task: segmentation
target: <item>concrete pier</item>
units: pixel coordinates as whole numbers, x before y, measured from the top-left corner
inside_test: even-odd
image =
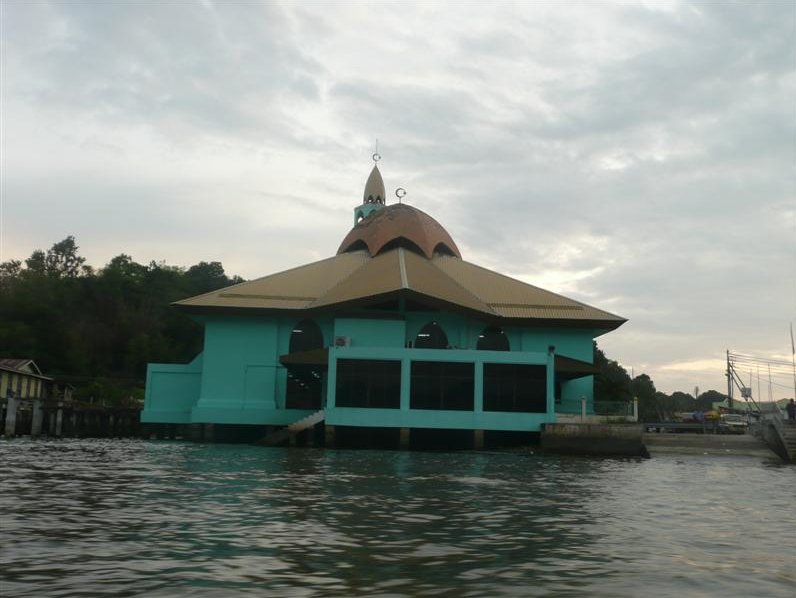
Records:
[[[42,430],[43,416],[42,403],[40,399],[35,399],[32,403],[32,411],[31,434],[32,437],[37,437],[41,435]]]
[[[10,396],[0,399],[0,408],[5,415],[0,417],[0,435],[10,438],[18,435],[36,437],[42,436],[57,437],[107,437],[138,436],[140,411],[137,407],[127,406],[115,407],[47,398]]]
[[[545,424],[541,436],[541,446],[544,451],[573,454],[596,455],[642,456],[649,456],[642,440],[642,426],[634,424],[567,424]]]
[[[324,445],[329,448],[334,448],[336,445],[336,440],[335,427],[330,425],[325,425],[325,440]]]
[[[484,447],[484,430],[473,430],[473,448],[476,450],[482,450]]]
[[[671,433],[643,433],[643,442],[652,457],[668,454],[721,456],[740,455],[776,459],[777,455],[769,448],[764,440],[749,434],[728,435],[706,434]]]
[[[14,397],[8,397],[6,405],[6,413],[4,429],[4,433],[6,437],[14,437],[16,434],[16,424],[17,412],[19,401]]]
[[[57,410],[56,414],[54,435],[57,437],[62,437],[63,419],[63,403],[59,402],[57,406]]]

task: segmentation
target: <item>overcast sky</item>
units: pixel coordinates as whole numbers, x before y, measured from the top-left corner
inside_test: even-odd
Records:
[[[630,322],[597,340],[609,357],[652,377],[660,391],[727,390],[723,374],[725,350],[790,360],[789,323],[796,319],[796,8],[794,1],[724,2],[536,2],[500,3],[322,2],[58,1],[2,0],[2,260],[21,259],[72,234],[91,265],[101,267],[117,254],[187,266],[202,261],[222,261],[227,273],[253,278],[333,255],[352,224],[378,139],[388,197],[400,186],[408,191],[405,201],[431,214],[449,230],[465,259],[624,316]],[[793,396],[788,376],[774,380],[774,396]]]

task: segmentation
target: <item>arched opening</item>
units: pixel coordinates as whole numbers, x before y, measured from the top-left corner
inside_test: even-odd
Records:
[[[323,348],[323,336],[319,327],[313,320],[303,320],[294,326],[290,337],[289,352],[294,353]]]
[[[405,237],[400,236],[393,239],[383,245],[381,249],[379,249],[378,254],[381,254],[396,248],[402,248],[422,256],[425,256],[424,251],[415,243]]]
[[[505,351],[510,351],[510,346],[508,338],[504,331],[500,327],[490,326],[482,331],[478,338],[476,348],[478,350]]]
[[[288,367],[286,394],[286,408],[295,409],[318,409],[322,407],[323,387],[323,370],[316,365],[306,364],[298,364]],[[289,353],[300,353],[320,349],[324,347],[322,331],[313,320],[303,320],[294,326],[291,334],[289,346]]]
[[[369,248],[363,240],[359,239],[352,243],[347,247],[339,253],[345,253],[363,250],[369,252]]]
[[[433,253],[438,254],[456,257],[456,255],[453,250],[449,248],[445,243],[439,242],[435,247]]]
[[[431,322],[423,327],[417,335],[414,344],[415,348],[434,349],[444,349],[448,348],[448,339],[446,334],[437,322]]]

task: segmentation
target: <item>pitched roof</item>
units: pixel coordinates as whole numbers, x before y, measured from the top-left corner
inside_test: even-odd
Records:
[[[451,256],[436,254],[431,260],[399,246],[371,258],[366,250],[354,251],[269,276],[177,302],[176,306],[191,311],[244,310],[253,309],[281,311],[327,309],[397,293],[411,293],[480,315],[487,319],[509,319],[529,322],[566,324],[574,323],[610,331],[626,321],[621,317],[508,277]]]
[[[51,378],[42,374],[40,369],[33,360],[29,359],[0,358],[0,370],[9,371],[48,380],[51,380]]]

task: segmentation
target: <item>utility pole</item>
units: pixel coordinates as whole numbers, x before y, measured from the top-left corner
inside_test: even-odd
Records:
[[[727,379],[727,386],[728,406],[731,411],[733,407],[733,405],[732,390],[733,392],[731,367],[730,356],[729,350],[726,351],[727,361],[727,369],[726,373]]]

